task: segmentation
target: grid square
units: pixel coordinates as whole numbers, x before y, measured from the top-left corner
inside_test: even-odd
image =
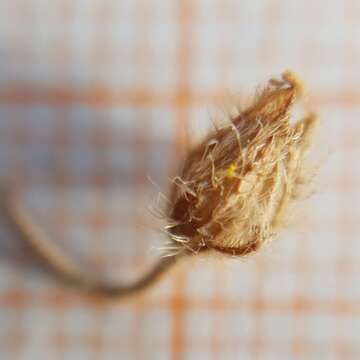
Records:
[[[215,328],[214,315],[206,310],[199,309],[195,310],[191,310],[187,311],[184,318],[185,322],[184,327],[186,331],[186,339],[189,344],[195,344],[203,341],[209,338],[214,334]]]
[[[185,296],[191,299],[198,300],[211,299],[215,293],[217,285],[215,283],[213,278],[214,274],[210,266],[207,265],[204,261],[202,262],[193,265],[193,271],[186,274],[186,283],[184,291],[185,292]]]
[[[169,340],[171,335],[172,321],[171,315],[168,311],[164,310],[153,310],[146,313],[142,319],[142,333],[145,339],[144,346],[144,352],[148,349],[151,350],[155,348],[157,350],[166,349]],[[157,325],[156,327],[157,331],[153,331],[155,322]]]
[[[285,272],[273,271],[267,274],[266,278],[263,283],[261,294],[265,299],[272,300],[284,300],[291,299],[295,294],[296,289],[297,285],[297,279],[296,274],[289,271]],[[281,284],[281,286],[278,285]]]

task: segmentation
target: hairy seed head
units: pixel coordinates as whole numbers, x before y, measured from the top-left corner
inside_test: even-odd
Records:
[[[290,72],[285,72],[280,80],[270,80],[267,86],[255,99],[252,105],[232,119],[225,125],[210,134],[198,145],[187,154],[181,174],[175,178],[171,193],[167,230],[171,240],[173,249],[186,250],[197,252],[210,249],[233,255],[245,255],[257,250],[275,234],[282,223],[284,212],[295,193],[303,163],[304,153],[309,144],[309,139],[317,117],[311,114],[292,125],[290,111],[295,101],[300,97],[302,90],[299,80]]]

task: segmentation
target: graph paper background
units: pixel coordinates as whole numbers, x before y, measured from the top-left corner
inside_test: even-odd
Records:
[[[37,220],[59,244],[91,264],[95,268],[118,279],[131,279],[145,271],[159,255],[156,249],[163,239],[145,208],[157,192],[147,179],[147,174],[166,191],[169,177],[183,148],[185,130],[200,131],[207,121],[207,108],[228,90],[251,94],[256,85],[288,68],[300,74],[310,91],[311,105],[321,116],[324,134],[321,141],[326,159],[313,196],[301,204],[295,221],[279,238],[259,255],[245,261],[226,260],[213,262],[201,260],[186,264],[141,297],[121,302],[101,303],[62,287],[46,273],[5,223],[0,227],[0,359],[277,359],[360,359],[360,221],[360,147],[359,103],[360,8],[356,1],[152,0],[1,0],[0,5],[0,176],[19,184],[21,198],[34,213]]]

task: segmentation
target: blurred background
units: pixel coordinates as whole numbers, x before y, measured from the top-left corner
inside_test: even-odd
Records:
[[[359,177],[360,134],[359,115],[360,8],[356,1],[167,0],[0,0],[0,177],[18,185],[20,198],[56,242],[98,271],[118,279],[131,280],[145,271],[160,255],[158,248],[163,240],[158,223],[145,210],[157,193],[148,176],[165,192],[183,151],[187,133],[202,134],[209,123],[208,111],[224,94],[236,92],[249,97],[256,87],[286,69],[292,69],[302,77],[308,90],[308,106],[317,111],[322,119],[321,140],[317,143],[324,155],[314,195],[299,204],[300,211],[278,239],[259,254],[246,260],[196,261],[180,268],[139,298],[111,303],[95,301],[70,289],[65,289],[47,273],[3,220],[0,229],[0,359],[300,359],[358,359],[360,355],[360,244],[358,240],[360,204]]]

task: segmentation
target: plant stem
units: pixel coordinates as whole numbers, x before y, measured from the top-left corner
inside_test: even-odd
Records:
[[[100,297],[109,298],[121,298],[141,292],[155,284],[158,279],[172,267],[177,263],[179,259],[187,256],[190,254],[185,251],[174,256],[169,256],[161,258],[149,271],[137,280],[129,284],[118,284],[99,279],[93,272],[84,270],[77,260],[72,258],[67,254],[53,241],[44,232],[36,223],[30,214],[20,202],[10,192],[3,188],[2,195],[2,204],[3,212],[7,219],[35,253],[36,253],[47,267],[59,278],[76,287]]]

